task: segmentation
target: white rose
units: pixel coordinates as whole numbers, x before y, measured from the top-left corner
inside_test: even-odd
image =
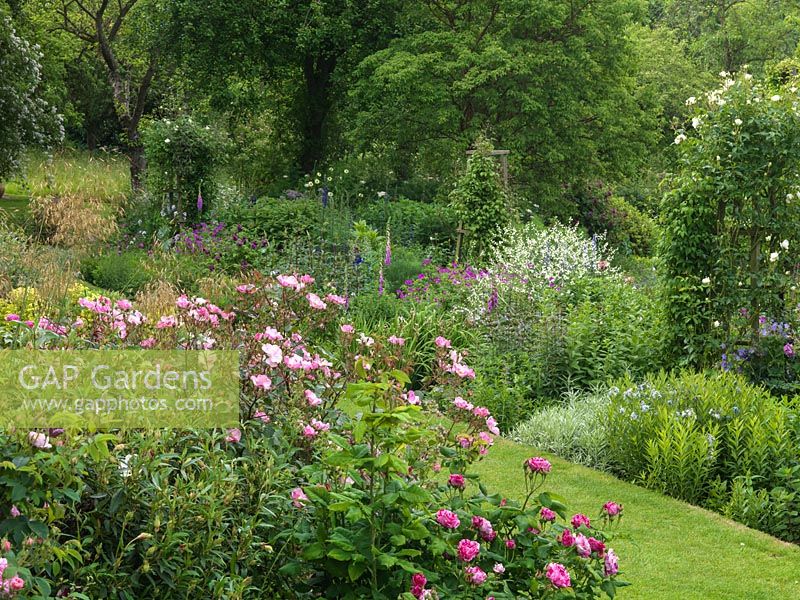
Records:
[[[780,100],[781,98],[781,96],[777,94],[771,97],[771,100],[776,102]]]
[[[789,246],[789,243],[788,239],[784,239],[780,244],[781,248],[785,249],[783,250],[788,250]]]
[[[711,281],[709,277],[705,277],[702,279],[702,283],[705,285],[711,284],[710,283]]]
[[[778,252],[771,252],[769,256],[769,261],[771,262],[775,262],[778,260],[779,254]]]
[[[739,126],[742,125],[743,121],[739,118],[736,118],[734,121],[735,125]]]

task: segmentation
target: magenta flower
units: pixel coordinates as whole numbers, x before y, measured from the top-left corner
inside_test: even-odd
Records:
[[[610,517],[613,517],[618,515],[622,512],[623,506],[613,501],[609,501],[604,504],[602,508],[602,512]]]
[[[606,576],[612,576],[617,574],[619,570],[618,562],[618,558],[613,549],[609,549],[605,556],[604,561],[604,571]]]
[[[457,546],[458,557],[465,562],[470,562],[480,553],[480,544],[475,541],[467,539],[461,539]]]
[[[548,474],[551,470],[552,466],[550,462],[546,459],[542,457],[532,457],[527,460],[525,464],[528,469],[533,473],[544,475]]]
[[[451,487],[464,490],[465,486],[465,479],[463,475],[459,474],[451,474],[449,478],[448,483]]]
[[[571,525],[572,523],[573,528],[577,530],[582,525],[588,528],[590,527],[590,519],[585,515],[579,513],[573,516],[571,520]]]
[[[570,529],[565,529],[562,533],[559,538],[560,543],[565,547],[572,547],[575,543],[575,538],[572,533]]]
[[[795,352],[791,343],[788,343],[784,345],[783,349],[784,353],[787,358],[792,358],[795,356]]]
[[[5,315],[5,320],[9,322],[16,322],[20,321],[20,319],[19,315],[12,313]]]
[[[546,568],[546,576],[556,588],[565,588],[570,587],[571,583],[569,574],[566,568],[561,563],[549,563]]]
[[[292,500],[292,504],[297,508],[302,508],[304,503],[309,500],[307,496],[300,487],[298,487],[291,490],[290,495]]]
[[[556,520],[556,513],[550,509],[546,507],[542,507],[540,511],[540,519],[544,521],[553,522]]]
[[[411,587],[410,592],[415,598],[422,599],[425,591],[425,585],[427,584],[427,580],[423,573],[416,573],[412,575],[411,582]]]
[[[605,550],[605,544],[599,540],[593,537],[589,537],[588,542],[592,552],[596,553],[598,556],[603,557]]]
[[[516,547],[516,541],[510,538],[505,540],[505,544],[506,548],[511,549],[515,549]]]
[[[589,543],[588,538],[582,534],[578,534],[575,539],[575,547],[579,556],[584,557],[584,558],[590,556],[591,552],[591,547]]]
[[[317,429],[310,425],[304,425],[302,429],[302,435],[305,437],[310,439],[316,437],[318,433]]]
[[[231,443],[238,443],[241,439],[242,432],[237,428],[232,429],[227,429],[227,435],[224,441]]]
[[[448,529],[457,529],[460,525],[460,521],[456,513],[445,509],[440,509],[436,514],[436,519],[439,525]]]
[[[470,566],[465,568],[466,581],[473,585],[481,585],[487,580],[487,575],[480,567],[476,566]]]

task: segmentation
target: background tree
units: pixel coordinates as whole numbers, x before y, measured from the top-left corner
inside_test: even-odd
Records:
[[[19,169],[21,156],[28,146],[46,146],[52,141],[59,141],[64,136],[60,115],[40,96],[41,76],[40,55],[30,43],[18,35],[10,16],[0,7],[0,101],[0,181]]]

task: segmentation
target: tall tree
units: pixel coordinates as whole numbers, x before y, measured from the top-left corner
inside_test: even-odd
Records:
[[[145,158],[139,129],[153,82],[163,67],[161,59],[163,40],[161,26],[165,9],[160,0],[57,0],[54,9],[62,30],[78,39],[98,54],[104,66],[114,101],[115,112],[124,136],[126,151],[130,164],[131,183],[134,189],[141,188],[145,164]]]

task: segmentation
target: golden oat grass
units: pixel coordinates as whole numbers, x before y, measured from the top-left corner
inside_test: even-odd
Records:
[[[99,200],[75,195],[63,195],[65,196],[35,197],[31,202],[31,211],[41,229],[42,236],[53,244],[67,248],[83,251],[107,241],[118,233],[117,220],[119,209]]]
[[[161,317],[175,314],[176,308],[175,302],[179,294],[178,289],[169,282],[161,280],[156,280],[148,284],[140,291],[136,295],[134,301],[136,309],[146,316],[149,322],[156,323]]]

